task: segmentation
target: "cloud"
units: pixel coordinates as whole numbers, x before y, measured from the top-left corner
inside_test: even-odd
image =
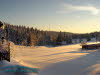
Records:
[[[94,15],[96,15],[100,13],[100,9],[98,9],[94,6],[91,5],[85,6],[76,5],[68,4],[63,3],[61,10],[58,12],[63,13],[69,13],[77,11],[82,11],[89,12]]]

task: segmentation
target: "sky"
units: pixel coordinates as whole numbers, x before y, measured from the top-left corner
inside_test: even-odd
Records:
[[[68,32],[79,33],[88,33],[96,31],[100,31],[100,0],[0,0],[0,19],[1,21],[16,25],[24,25],[32,27],[35,27],[42,30],[62,31]]]

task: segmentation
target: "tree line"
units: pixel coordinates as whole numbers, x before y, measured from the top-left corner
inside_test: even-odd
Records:
[[[17,45],[32,46],[38,46],[49,45],[47,46],[51,45],[54,46],[61,45],[61,41],[62,43],[63,41],[67,43],[65,44],[72,44],[72,39],[80,39],[81,42],[81,39],[85,39],[84,38],[88,40],[86,41],[90,41],[90,39],[95,37],[98,38],[99,38],[99,36],[100,32],[87,33],[83,34],[79,34],[67,32],[63,32],[59,31],[61,32],[51,31],[46,31],[40,30],[36,28],[23,26],[19,25],[13,25],[5,23],[5,27],[6,39],[11,41],[15,43]]]

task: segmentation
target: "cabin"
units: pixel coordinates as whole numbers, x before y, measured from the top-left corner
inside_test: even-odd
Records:
[[[100,43],[96,43],[98,44],[86,44],[82,45],[82,49],[90,50],[91,49],[99,49],[100,47]]]

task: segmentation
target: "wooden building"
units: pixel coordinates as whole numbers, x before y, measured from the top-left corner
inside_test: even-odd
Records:
[[[99,49],[100,47],[100,43],[96,43],[98,44],[90,44],[82,45],[82,49],[88,49],[86,50],[95,49]]]

